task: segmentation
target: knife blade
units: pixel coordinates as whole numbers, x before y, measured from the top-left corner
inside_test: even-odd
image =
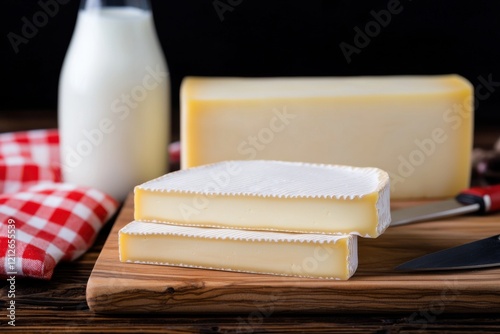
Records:
[[[446,249],[423,256],[404,263],[396,267],[395,270],[404,271],[425,271],[444,270],[473,269],[500,266],[500,235],[496,235],[491,237],[462,245]]]
[[[500,210],[500,185],[483,187],[476,187],[470,188],[459,193],[455,198],[428,204],[421,205],[392,211],[391,214],[392,220],[390,225],[391,227],[403,225],[411,223],[437,219],[452,216],[465,214],[474,212],[483,213],[498,211]]]

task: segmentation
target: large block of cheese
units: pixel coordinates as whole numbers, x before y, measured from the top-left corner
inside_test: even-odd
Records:
[[[390,223],[389,179],[387,173],[379,169],[273,161],[247,160],[249,161],[229,161],[173,172],[135,187],[134,210],[134,219],[140,221],[164,222],[179,225],[306,233],[353,234],[369,237],[376,237],[383,233]]]
[[[339,236],[246,231],[237,230],[187,227],[134,221],[119,231],[119,247],[120,261],[125,262],[168,265],[256,273],[331,279],[347,279],[353,275],[357,267],[357,236]]]
[[[227,160],[263,159],[335,164],[365,167],[378,167],[388,172],[391,178],[391,194],[394,199],[434,198],[454,196],[469,185],[470,157],[472,146],[473,116],[473,88],[467,80],[457,75],[437,76],[338,77],[328,78],[186,78],[181,87],[181,167],[185,168]]]

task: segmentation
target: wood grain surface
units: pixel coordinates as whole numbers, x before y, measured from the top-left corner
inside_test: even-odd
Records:
[[[389,228],[384,235],[376,239],[359,239],[359,266],[355,275],[348,281],[335,281],[225,272],[219,271],[124,263],[118,261],[118,230],[133,219],[133,201],[129,198],[114,225],[89,279],[87,287],[87,302],[92,311],[105,313],[238,312],[271,312],[358,313],[378,312],[382,313],[413,312],[417,311],[467,313],[490,311],[500,313],[500,268],[428,273],[400,273],[393,270],[396,265],[411,259],[428,253],[490,236],[500,232],[500,216],[463,216],[436,221]],[[394,208],[416,203],[393,203]]]

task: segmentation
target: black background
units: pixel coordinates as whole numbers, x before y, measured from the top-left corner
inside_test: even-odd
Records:
[[[170,69],[174,110],[178,111],[178,90],[182,78],[187,75],[231,76],[318,76],[458,73],[466,77],[477,87],[481,76],[500,83],[500,1],[490,0],[474,1],[400,0],[400,13],[391,15],[389,23],[380,29],[358,53],[352,54],[348,63],[339,45],[344,42],[355,46],[356,27],[363,31],[370,22],[375,21],[374,14],[387,9],[392,0],[377,1],[317,0],[302,1],[216,0],[151,0],[157,31]],[[0,111],[22,109],[50,109],[55,111],[57,107],[57,88],[60,69],[75,23],[79,5],[77,0],[41,0],[2,0],[0,9],[1,55],[1,88]],[[37,12],[43,11],[41,3],[58,3],[57,13],[50,18],[27,43],[19,45],[17,54],[8,37],[10,33],[22,35],[23,17],[32,22]],[[475,123],[500,125],[500,87],[496,87],[487,99],[480,101]],[[216,5],[227,7],[223,13],[217,13]]]

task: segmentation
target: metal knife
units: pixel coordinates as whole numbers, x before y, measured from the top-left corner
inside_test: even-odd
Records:
[[[396,270],[407,271],[422,271],[445,270],[468,269],[473,269],[500,266],[500,235],[496,235],[488,238],[443,250],[417,258],[402,264],[395,268]]]
[[[461,192],[455,198],[428,204],[421,205],[392,211],[391,214],[392,219],[391,223],[391,227],[429,220],[464,214],[474,212],[482,213],[500,211],[500,185],[493,185],[495,186],[479,187],[470,188]]]

